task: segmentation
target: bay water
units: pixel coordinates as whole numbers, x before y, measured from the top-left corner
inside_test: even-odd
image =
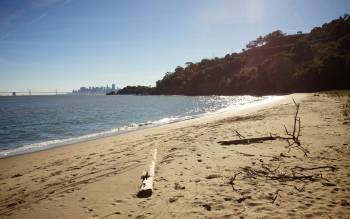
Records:
[[[0,158],[3,157],[26,153],[91,139],[123,133],[143,128],[151,127],[191,119],[210,114],[239,109],[244,106],[268,101],[274,98],[270,96],[261,97],[243,96],[149,96],[119,95],[114,96],[96,95],[54,95],[50,96],[0,96]]]

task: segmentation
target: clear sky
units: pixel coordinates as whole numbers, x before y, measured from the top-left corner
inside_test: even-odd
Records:
[[[186,61],[197,62],[204,58],[221,57],[228,53],[239,52],[250,40],[278,29],[290,34],[300,31],[307,32],[317,26],[350,12],[350,0],[123,0],[0,0],[0,91],[25,90],[30,89],[39,91],[70,91],[81,86],[99,86],[114,83],[119,87],[127,85],[154,85],[156,80],[161,79],[166,72],[174,70],[177,65],[183,66]]]

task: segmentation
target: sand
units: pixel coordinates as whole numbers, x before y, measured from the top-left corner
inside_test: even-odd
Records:
[[[350,213],[350,121],[342,112],[346,96],[325,93],[318,94],[297,94],[289,95],[277,101],[236,112],[230,112],[138,131],[121,135],[98,139],[35,153],[0,159],[0,218],[202,218],[348,218]],[[300,138],[302,146],[311,152],[305,157],[303,152],[295,148],[288,149],[288,143],[284,140],[277,140],[241,145],[220,145],[217,141],[239,139],[232,130],[236,130],[246,138],[268,136],[272,133],[285,136],[284,124],[291,131],[295,110],[292,97],[300,104],[301,132]],[[152,153],[155,147],[158,151],[153,195],[148,198],[137,198],[136,194],[141,182],[140,178],[142,171],[147,169],[152,159]]]

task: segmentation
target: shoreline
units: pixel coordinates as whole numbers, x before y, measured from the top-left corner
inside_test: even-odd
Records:
[[[53,149],[77,144],[95,140],[127,134],[131,132],[144,131],[142,130],[149,129],[179,123],[189,120],[194,120],[204,118],[215,117],[219,116],[223,113],[230,113],[238,112],[259,107],[259,105],[264,105],[272,103],[278,101],[282,98],[289,96],[290,95],[284,95],[282,96],[266,96],[266,99],[254,102],[249,103],[241,106],[236,105],[234,109],[228,109],[229,107],[221,109],[217,111],[204,113],[191,116],[182,117],[177,121],[171,121],[167,123],[161,124],[154,123],[161,120],[152,121],[151,124],[139,123],[136,127],[132,127],[128,125],[100,132],[64,139],[58,139],[35,143],[7,149],[7,150],[0,151],[0,154],[7,154],[5,155],[1,155],[0,158],[1,159],[44,151]],[[58,143],[52,143],[48,145],[44,146],[35,146],[45,143],[53,141],[62,141]],[[32,147],[28,149],[22,149],[28,147]],[[111,130],[119,130],[115,132]]]
[[[172,218],[235,218],[239,217],[256,218],[317,218],[329,216],[333,218],[346,218],[350,213],[350,171],[350,138],[347,134],[350,128],[344,121],[341,110],[344,98],[321,93],[315,94],[292,94],[272,103],[236,112],[226,112],[216,116],[204,117],[104,138],[34,153],[0,159],[0,218]],[[293,117],[295,109],[292,99],[301,104],[300,116],[302,125],[301,136],[302,145],[310,151],[309,157],[303,157],[303,153],[295,149],[288,150],[286,142],[278,140],[242,145],[219,145],[218,141],[238,138],[234,135],[233,130],[237,130],[247,138],[265,136],[271,133],[284,135],[283,124],[290,130],[293,126]],[[145,199],[136,197],[142,171],[146,170],[152,158],[153,148],[158,150],[153,196]],[[304,168],[303,174],[310,176],[314,180],[301,180],[297,179],[282,181],[266,178],[262,175],[251,179],[243,171],[250,170],[267,171],[264,168],[286,174],[297,167]],[[333,168],[322,169],[325,165]]]

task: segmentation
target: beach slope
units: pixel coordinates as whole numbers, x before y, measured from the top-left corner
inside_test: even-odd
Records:
[[[0,218],[206,218],[322,218],[347,218],[350,213],[350,123],[348,115],[344,114],[344,105],[350,92],[339,93],[292,94],[272,103],[237,112],[223,113],[216,115],[85,142],[35,153],[0,159]],[[292,133],[294,123],[295,107],[292,98],[300,105],[299,115],[301,122],[300,136],[301,148],[308,150],[307,154],[299,147],[289,147],[287,140],[278,139],[256,143],[232,145],[220,145],[219,141],[239,139],[235,130],[246,138],[253,138],[273,135],[286,136],[284,125]],[[158,150],[153,196],[139,199],[136,195],[141,182],[140,176],[143,170],[147,170],[151,162],[154,149]]]

